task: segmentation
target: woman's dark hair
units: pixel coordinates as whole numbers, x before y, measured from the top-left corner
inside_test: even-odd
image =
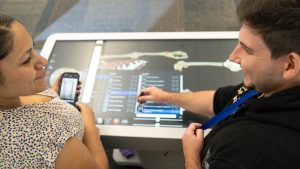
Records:
[[[13,46],[13,33],[10,28],[12,23],[16,20],[15,19],[9,16],[2,14],[0,14],[0,60],[1,60],[7,56],[11,51]]]
[[[261,36],[263,40],[270,50],[272,54],[272,58],[276,59],[283,55],[291,52],[295,52],[300,54],[300,0],[241,0],[238,6],[237,10],[237,14],[240,21],[255,30]]]

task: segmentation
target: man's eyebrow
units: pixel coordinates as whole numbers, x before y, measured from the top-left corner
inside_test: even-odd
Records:
[[[240,45],[248,52],[250,53],[254,53],[254,50],[249,47],[243,43],[244,42],[239,41]]]

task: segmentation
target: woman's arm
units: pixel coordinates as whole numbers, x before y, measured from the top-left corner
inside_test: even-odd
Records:
[[[81,168],[98,169],[108,169],[109,167],[108,160],[104,149],[102,145],[98,131],[96,127],[94,115],[93,110],[83,104],[79,103],[77,105],[81,113],[83,121],[84,127],[84,134],[82,142],[77,138],[75,137],[70,138],[64,146],[60,152],[55,162],[57,169],[64,168],[72,168],[77,169]]]
[[[100,157],[96,162],[95,158],[90,151],[83,143],[80,139],[76,137],[71,137],[65,144],[63,148],[59,153],[55,161],[55,169],[81,169],[85,168],[94,169],[108,169],[108,165],[107,158],[100,159],[103,157]],[[99,164],[99,162],[103,163],[104,164]]]

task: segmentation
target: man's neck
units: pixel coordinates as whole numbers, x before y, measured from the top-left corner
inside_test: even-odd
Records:
[[[300,86],[300,84],[298,83],[288,83],[290,84],[281,85],[283,86],[279,87],[278,88],[268,92],[264,92],[263,98],[264,97],[269,97],[276,93],[289,89],[299,86]]]

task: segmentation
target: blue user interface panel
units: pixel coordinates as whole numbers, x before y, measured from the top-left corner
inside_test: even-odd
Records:
[[[242,74],[238,66],[228,62],[227,58],[237,42],[236,38],[214,39],[199,38],[189,39],[165,39],[161,38],[157,39],[89,39],[83,40],[71,38],[69,39],[56,39],[49,51],[49,56],[47,56],[49,63],[47,70],[50,75],[48,78],[50,85],[62,72],[69,71],[78,72],[83,83],[81,94],[79,100],[86,103],[92,107],[95,112],[97,124],[140,126],[183,127],[188,123],[185,117],[185,110],[175,105],[165,103],[147,102],[140,104],[137,101],[137,97],[143,89],[150,86],[154,86],[170,92],[182,92],[217,89],[219,87],[227,85],[240,83],[242,79]]]

